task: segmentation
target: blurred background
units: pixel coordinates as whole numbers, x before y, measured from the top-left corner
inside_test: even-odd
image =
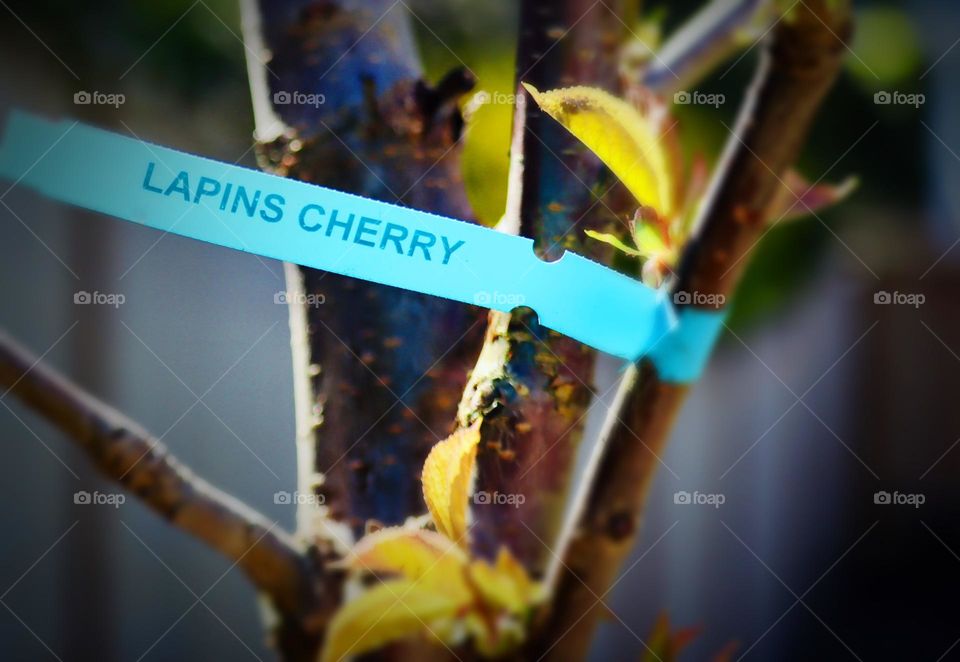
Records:
[[[838,182],[855,174],[860,186],[842,206],[770,230],[753,261],[717,355],[684,408],[656,482],[640,544],[607,602],[622,620],[604,624],[592,658],[637,661],[657,616],[666,611],[675,625],[702,628],[684,659],[705,661],[731,641],[739,642],[734,660],[960,660],[960,625],[952,617],[960,582],[960,489],[960,409],[951,401],[960,386],[960,331],[956,293],[960,287],[960,87],[960,6],[931,0],[895,3],[858,2],[858,30],[842,77],[822,108],[799,168],[808,179]],[[16,188],[0,198],[0,325],[98,396],[145,425],[200,474],[292,529],[295,507],[274,503],[274,494],[295,485],[293,409],[286,307],[273,301],[284,286],[280,264],[72,209]],[[118,507],[75,504],[77,491],[117,494],[62,435],[12,398],[0,399],[0,660],[274,659],[265,642],[256,596],[240,574],[207,548],[163,523],[131,498]],[[78,119],[206,156],[254,167],[251,112],[237,4],[229,0],[64,3],[0,1],[0,116],[14,106]],[[512,93],[515,3],[411,1],[422,54],[433,78],[463,62],[479,75],[478,91]],[[465,175],[478,216],[493,224],[503,208],[509,124],[507,104],[481,106],[466,141]],[[676,105],[686,150],[716,158],[756,61],[755,47],[699,85],[698,91],[725,95],[721,106]],[[73,305],[78,291],[123,294],[121,307]],[[700,3],[669,2],[660,9],[667,33]],[[74,94],[84,91],[124,95],[122,105],[74,105]],[[719,507],[674,502],[678,491],[723,496]],[[922,95],[922,103],[880,103],[883,94]]]

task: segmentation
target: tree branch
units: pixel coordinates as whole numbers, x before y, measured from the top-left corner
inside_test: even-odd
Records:
[[[305,297],[290,297],[297,422],[298,467],[301,491],[323,494],[325,506],[303,505],[298,511],[299,531],[314,545],[342,549],[363,533],[370,521],[393,525],[425,510],[418,478],[423,461],[433,444],[447,435],[469,366],[483,337],[479,311],[451,301],[288,264],[287,290],[316,297],[323,305],[310,305]],[[474,84],[468,71],[455,70],[433,86],[424,81],[406,5],[388,0],[244,0],[244,27],[262,167],[281,175],[461,219],[472,218],[459,172],[460,117],[456,99]],[[310,104],[278,102],[278,95],[291,97],[298,92],[325,98],[325,103]]]
[[[528,310],[510,314],[491,312],[484,346],[462,398],[456,422],[463,428],[483,416],[476,490],[526,496],[522,503],[506,505],[491,503],[474,508],[472,533],[475,553],[490,557],[504,544],[535,574],[541,574],[550,559],[549,547],[559,532],[576,455],[593,392],[594,350],[539,326],[536,316]],[[612,198],[601,200],[592,188],[604,171],[596,157],[562,127],[542,113],[519,83],[526,82],[545,90],[585,83],[614,91],[618,89],[617,51],[626,31],[620,16],[627,2],[594,3],[587,0],[524,0],[521,4],[517,60],[517,104],[514,120],[507,211],[499,229],[533,238],[541,259],[558,259],[567,248],[606,262],[611,256],[600,242],[584,242],[584,229],[606,229],[623,221],[610,207]]]
[[[285,268],[289,304],[296,418],[298,482],[300,492],[322,495],[323,502],[298,505],[298,533],[321,559],[336,558],[372,524],[397,524],[426,510],[418,475],[431,446],[447,435],[468,370],[482,340],[481,311],[451,301],[289,264]],[[465,220],[472,218],[460,174],[459,149],[462,121],[456,101],[474,85],[470,71],[456,69],[433,85],[423,79],[407,5],[389,0],[242,0],[243,24],[261,167],[277,174]],[[296,654],[286,659],[316,660],[321,641],[312,629],[301,636],[295,629],[287,633]],[[443,650],[423,643],[411,656],[424,660]],[[311,95],[321,103],[288,103],[297,93]],[[395,650],[385,650],[370,659],[390,659]]]
[[[318,578],[309,567],[301,545],[270,521],[241,502],[200,479],[169,453],[162,443],[133,421],[100,401],[43,363],[0,330],[0,386],[56,425],[84,451],[99,470],[134,494],[155,512],[176,527],[199,539],[237,564],[252,582],[283,613],[300,617],[317,608],[317,597],[310,591]]]
[[[798,156],[816,110],[838,74],[851,26],[849,3],[823,0],[797,4],[791,15],[780,22],[767,43],[755,80],[741,111],[702,208],[695,236],[684,252],[674,290],[731,296],[745,266],[747,257],[766,226],[768,208],[782,184],[781,177]],[[552,604],[554,608],[537,644],[543,648],[551,647],[552,658],[575,659],[585,654],[597,622],[605,609],[600,598],[605,595],[634,544],[646,495],[675,416],[689,388],[685,385],[662,382],[648,361],[630,369],[621,386],[622,410],[612,412],[595,460],[595,470],[579,521],[564,555],[565,563]]]
[[[722,62],[760,34],[776,17],[775,0],[712,0],[687,21],[668,38],[642,73],[640,82],[646,87],[668,96],[679,90],[689,89]]]

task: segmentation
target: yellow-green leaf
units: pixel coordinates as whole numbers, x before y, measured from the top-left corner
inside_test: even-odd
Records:
[[[526,639],[526,626],[517,619],[512,617],[498,617],[494,624],[478,612],[469,612],[463,620],[466,630],[472,638],[473,644],[480,656],[487,658],[498,658],[515,649]]]
[[[591,238],[608,244],[630,256],[639,257],[643,256],[640,251],[627,245],[614,235],[609,233],[603,233],[587,229],[584,233]]]
[[[545,596],[542,585],[532,580],[525,569],[506,548],[501,549],[495,563],[479,560],[470,561],[466,552],[439,534],[427,531],[393,528],[371,534],[359,542],[348,560],[347,568],[401,575],[368,589],[354,600],[349,601],[338,610],[332,621],[325,661],[345,654],[354,655],[415,634],[428,635],[449,645],[456,645],[469,636],[483,656],[495,656],[513,648],[524,639],[531,611]]]
[[[391,527],[366,536],[358,542],[346,561],[346,566],[354,570],[398,575],[404,578],[440,587],[448,594],[469,601],[469,590],[463,576],[463,570],[468,561],[465,552],[444,536],[430,531]]]
[[[466,546],[466,540],[468,501],[480,435],[480,418],[471,427],[459,429],[446,439],[436,444],[425,461],[422,476],[424,498],[438,531],[459,544]]]
[[[603,161],[631,192],[640,204],[652,207],[664,218],[670,218],[675,209],[674,192],[666,149],[655,125],[632,105],[600,89],[580,86],[541,92],[524,82],[524,86],[543,111],[558,121]]]
[[[645,257],[649,257],[658,254],[667,252],[668,248],[659,233],[649,225],[645,224],[640,224],[636,229],[634,237],[639,254]]]
[[[517,615],[524,614],[542,598],[542,587],[530,578],[525,569],[506,548],[501,548],[494,566],[483,560],[474,561],[470,566],[470,573],[474,586],[487,605]]]
[[[384,582],[367,590],[341,607],[330,622],[322,656],[322,662],[334,662],[377,649],[389,642],[418,635],[436,637],[440,630],[448,630],[438,624],[451,620],[464,605],[452,597],[408,579],[398,579]],[[431,623],[437,623],[438,627],[431,627]]]

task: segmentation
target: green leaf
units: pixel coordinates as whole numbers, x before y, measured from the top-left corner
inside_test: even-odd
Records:
[[[429,636],[451,646],[470,636],[476,648],[482,655],[495,656],[514,647],[525,638],[527,618],[534,607],[547,597],[543,586],[531,578],[526,570],[507,548],[502,548],[494,564],[482,559],[470,559],[465,551],[440,534],[429,531],[393,527],[368,535],[359,541],[344,565],[354,571],[400,575],[368,589],[340,607],[332,620],[323,661],[362,654],[395,640],[417,635]]]
[[[630,191],[641,205],[652,207],[661,217],[670,218],[675,208],[674,192],[666,149],[657,130],[657,126],[630,104],[598,88],[574,87],[542,92],[523,82],[524,86],[543,111],[559,122],[605,163]]]
[[[389,527],[366,536],[359,541],[345,560],[344,566],[354,570],[382,574],[396,574],[408,579],[445,585],[449,591],[458,587],[459,576],[467,562],[467,557],[464,551],[445,536],[431,531],[398,527]]]
[[[607,233],[603,233],[588,229],[584,232],[591,238],[606,243],[627,254],[636,257],[643,257],[644,255],[639,251],[623,243],[619,238],[612,234]]]
[[[405,578],[384,582],[369,589],[340,608],[331,620],[321,660],[325,662],[334,662],[374,650],[392,641],[417,635],[432,637],[442,636],[438,632],[445,629],[438,624],[453,618],[464,605],[455,597],[439,592],[433,587],[421,585]]]
[[[654,228],[646,224],[642,224],[637,227],[634,237],[639,253],[645,257],[648,257],[666,252],[668,249],[661,236]]]
[[[545,597],[543,588],[529,577],[525,569],[505,546],[500,551],[494,565],[482,559],[474,561],[469,565],[469,572],[473,580],[473,584],[484,602],[488,605],[512,614],[523,614]]]
[[[478,419],[471,427],[458,429],[446,439],[436,444],[427,457],[422,472],[423,495],[438,531],[462,546],[466,546],[468,503],[480,434],[479,430],[482,419]]]

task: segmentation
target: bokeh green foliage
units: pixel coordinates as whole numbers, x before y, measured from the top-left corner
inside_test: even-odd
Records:
[[[909,16],[903,10],[888,6],[862,8],[856,15],[856,29],[850,49],[852,54],[847,61],[847,69],[862,88],[871,92],[878,85],[901,85],[915,79],[919,73],[923,58],[918,32]]]
[[[516,17],[516,6],[505,3],[469,3],[461,0],[445,4],[420,2],[412,5],[417,14],[429,23],[429,28],[418,21],[414,21],[421,56],[429,79],[434,82],[454,67],[466,67],[478,78],[475,93],[483,93],[491,102],[474,105],[466,131],[462,159],[462,173],[469,200],[477,218],[484,225],[493,226],[503,214],[506,196],[510,138],[513,109],[511,104],[503,102],[514,94]],[[474,98],[470,95],[463,101],[466,106]]]

